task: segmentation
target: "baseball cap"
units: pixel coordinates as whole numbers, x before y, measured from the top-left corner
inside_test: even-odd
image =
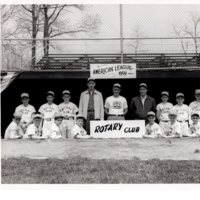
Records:
[[[60,113],[55,113],[54,117],[55,119],[59,118],[63,118],[63,115]]]
[[[87,80],[87,82],[94,81],[95,83],[95,79],[91,77],[90,76]]]
[[[116,83],[112,86],[115,87],[121,88],[121,85],[118,83]]]
[[[200,89],[196,89],[195,92],[195,94],[200,94]]]
[[[191,113],[191,116],[196,116],[200,117],[199,113],[194,111]]]
[[[155,113],[153,111],[149,111],[147,114],[147,116],[155,116]]]
[[[34,114],[33,117],[33,119],[38,118],[42,118],[42,115],[37,113],[38,114]]]
[[[85,120],[85,118],[82,114],[78,114],[76,117],[76,119],[81,118]]]
[[[165,91],[164,90],[161,94],[161,96],[165,96],[163,95],[169,96],[169,92]]]
[[[13,117],[17,118],[21,118],[22,116],[23,115],[19,112],[15,112],[13,115]]]
[[[29,98],[29,94],[27,93],[22,93],[21,96],[21,98]]]
[[[170,110],[170,111],[168,115],[170,115],[177,116],[177,112],[174,110]]]
[[[69,90],[64,90],[62,93],[62,95],[67,94],[71,95],[69,94],[71,94]]]
[[[143,87],[147,88],[147,84],[145,83],[141,83],[139,86],[139,88]]]
[[[46,94],[46,96],[49,95],[55,96],[54,92],[52,91],[48,91]]]
[[[184,97],[184,94],[182,93],[178,93],[177,92],[176,97]]]

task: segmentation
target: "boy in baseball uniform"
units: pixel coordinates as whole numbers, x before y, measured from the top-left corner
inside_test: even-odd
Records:
[[[4,138],[7,139],[19,139],[23,137],[23,131],[20,125],[21,117],[21,113],[19,112],[15,112],[13,115],[13,121],[10,123],[5,132],[5,134]]]
[[[177,103],[174,107],[173,109],[177,112],[177,122],[179,122],[181,127],[181,131],[183,136],[188,136],[189,126],[188,127],[190,115],[190,111],[189,107],[185,104],[184,103],[184,94],[182,93],[177,93],[176,95],[176,99]]]
[[[189,131],[189,135],[187,136],[192,137],[200,137],[200,123],[199,119],[200,117],[199,112],[192,112],[191,115],[192,124],[190,124]]]
[[[127,100],[124,97],[120,96],[121,89],[121,85],[119,83],[115,83],[113,86],[113,95],[109,97],[106,98],[105,103],[105,113],[108,115],[107,120],[125,120],[125,116],[128,110]]]
[[[49,131],[51,131],[51,125],[52,125],[54,121],[54,117],[55,113],[58,113],[59,112],[58,107],[57,105],[53,103],[54,98],[55,96],[54,92],[50,91],[49,90],[46,94],[47,103],[44,104],[40,106],[39,111],[43,116],[43,126],[44,130],[47,129]]]
[[[190,113],[194,112],[198,112],[199,116],[200,114],[200,89],[196,89],[195,92],[195,99],[197,99],[189,104],[190,112]],[[191,119],[190,122],[191,123],[192,123]]]
[[[169,117],[169,119],[170,121],[165,130],[165,132],[163,132],[163,137],[166,138],[182,137],[181,128],[180,123],[177,122],[177,114],[175,110],[171,110],[168,115]]]
[[[87,133],[83,127],[85,120],[84,116],[80,114],[79,113],[76,117],[76,124],[73,126],[72,131],[72,136],[76,139],[87,139],[92,137],[89,135],[87,135]]]
[[[45,139],[44,135],[43,134],[43,130],[41,125],[42,121],[42,115],[38,113],[32,115],[33,120],[32,118],[33,123],[28,126],[26,132],[24,136],[24,139]]]
[[[165,132],[165,130],[169,122],[169,118],[168,115],[170,111],[173,107],[173,104],[168,102],[169,96],[169,92],[165,91],[164,90],[161,94],[161,98],[162,102],[158,104],[156,108],[157,110],[157,117],[159,121],[159,124],[161,128],[162,132]]]
[[[22,104],[16,107],[15,112],[20,112],[22,114],[21,119],[20,125],[22,128],[24,135],[26,131],[26,130],[28,126],[28,125],[32,123],[32,116],[31,118],[32,113],[36,112],[35,108],[31,105],[29,104],[30,98],[29,94],[27,93],[23,93],[22,92],[21,97]]]
[[[63,136],[65,137],[64,127],[62,125],[63,117],[61,113],[56,113],[54,117],[54,121],[52,125],[51,126],[50,138],[53,139],[58,139],[63,137]]]
[[[156,123],[155,122],[156,116],[154,112],[152,111],[151,111],[147,113],[148,125],[147,123],[146,128],[145,135],[142,137],[147,138],[156,138],[161,137],[162,133],[160,126]]]
[[[64,90],[62,93],[62,97],[64,102],[58,105],[59,112],[63,115],[64,119],[63,117],[62,125],[64,126],[66,134],[66,137],[70,137],[71,133],[71,130],[75,123],[75,117],[78,112],[78,109],[76,105],[70,101],[71,95],[70,91],[68,90]]]

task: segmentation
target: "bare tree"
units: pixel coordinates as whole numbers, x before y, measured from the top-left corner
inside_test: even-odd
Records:
[[[187,40],[186,42],[182,39],[180,38],[185,37],[191,37],[192,41],[193,41],[194,49],[194,50],[197,55],[199,53],[199,49],[200,25],[200,15],[198,15],[194,13],[190,13],[190,19],[189,23],[185,24],[181,26],[173,25],[173,29],[175,33],[180,39],[182,48],[185,54],[186,53],[188,49],[189,43]]]
[[[41,6],[39,5],[31,4],[33,5],[22,5],[22,7],[26,12],[30,13],[31,17],[31,23],[29,23],[27,27],[27,24],[25,27],[27,30],[31,35],[32,42],[31,46],[32,46],[31,50],[32,56],[31,63],[32,69],[35,66],[36,62],[36,41],[37,35],[39,31],[40,23],[39,18],[40,20],[40,10]]]
[[[9,25],[10,20],[14,19],[16,12],[17,14],[18,8],[20,6],[16,5],[1,5],[1,13],[2,17],[1,21],[2,29],[2,35],[4,39],[10,38],[15,35],[18,29],[18,25],[17,27],[16,24],[12,26],[12,29]]]
[[[93,16],[89,15],[85,15],[82,20],[79,24],[73,24],[73,26],[69,25],[69,23],[66,19],[62,20],[60,16],[62,16],[63,12],[65,14],[72,11],[69,10],[72,8],[82,11],[85,9],[85,6],[76,4],[62,5],[58,4],[52,5],[48,5],[44,4],[43,6],[42,4],[42,12],[44,17],[43,22],[44,20],[43,32],[43,36],[44,42],[43,40],[44,55],[48,55],[49,53],[50,40],[48,39],[53,38],[61,35],[68,34],[74,34],[82,32],[87,32],[96,31],[101,22],[98,16],[99,15]]]
[[[139,50],[142,46],[143,44],[141,39],[139,38],[144,37],[144,35],[141,27],[137,24],[134,28],[132,34],[132,38],[133,36],[134,40],[131,40],[133,41],[129,44],[132,49],[133,47],[134,53],[136,56]]]

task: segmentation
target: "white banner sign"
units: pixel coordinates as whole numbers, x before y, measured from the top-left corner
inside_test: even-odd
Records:
[[[90,121],[90,133],[92,137],[97,138],[142,138],[142,137],[145,133],[145,121],[143,120],[109,120],[105,121]]]
[[[90,64],[90,77],[94,78],[95,79],[105,79],[103,78],[110,79],[129,78],[136,78],[136,63],[131,63],[133,64]]]

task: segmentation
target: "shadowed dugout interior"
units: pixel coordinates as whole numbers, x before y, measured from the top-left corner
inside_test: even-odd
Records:
[[[20,96],[22,92],[28,92],[30,95],[30,104],[34,106],[37,111],[42,104],[46,103],[46,99],[45,95],[47,91],[51,90],[55,92],[55,98],[54,102],[59,105],[62,101],[62,91],[66,89],[71,91],[71,101],[78,106],[79,104],[79,99],[81,92],[87,89],[87,79],[89,76],[89,72],[62,72],[64,71],[50,72],[45,71],[41,72],[23,72],[2,92],[1,97],[1,136],[3,137],[6,128],[12,120],[12,116],[16,107],[21,104],[21,100]],[[188,104],[194,100],[194,90],[200,87],[200,71],[173,72],[167,71],[169,72],[149,72],[141,71],[137,73],[137,79],[102,79],[96,80],[96,89],[102,92],[104,100],[105,102],[105,98],[112,95],[112,88],[113,84],[117,82],[121,84],[122,88],[121,95],[126,98],[129,105],[132,97],[138,95],[138,85],[142,82],[147,83],[148,87],[148,94],[156,99],[157,105],[160,101],[160,93],[165,90],[170,92],[170,97],[169,101],[175,104],[175,96],[177,92],[183,92],[185,95],[185,103]],[[127,115],[126,119],[129,119],[129,115]]]

